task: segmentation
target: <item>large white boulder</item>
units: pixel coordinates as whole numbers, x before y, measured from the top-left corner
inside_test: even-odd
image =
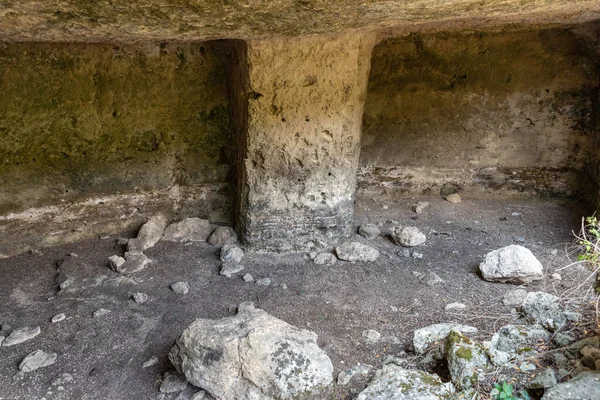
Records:
[[[529,249],[519,245],[511,245],[491,252],[486,255],[484,260],[479,266],[484,280],[496,282],[505,282],[519,284],[529,283],[536,280],[541,280],[543,277],[543,269],[542,265],[532,253]]]
[[[218,400],[263,400],[296,399],[312,393],[313,396],[333,381],[333,366],[328,356],[317,344],[317,334],[290,325],[253,306],[252,303],[242,303],[236,316],[228,317],[218,320],[198,319],[186,328],[169,353],[169,358],[178,371],[184,374],[189,382],[207,391]]]

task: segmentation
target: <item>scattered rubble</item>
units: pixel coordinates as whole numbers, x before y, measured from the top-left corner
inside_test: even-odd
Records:
[[[488,281],[521,284],[543,279],[543,269],[542,265],[528,249],[519,245],[509,245],[509,246],[493,251],[487,254],[484,261],[479,266],[484,280]]]
[[[178,294],[183,295],[187,294],[189,291],[189,286],[188,282],[179,281],[174,283],[170,286],[173,291]]]
[[[236,245],[226,245],[221,248],[220,253],[220,260],[225,263],[239,263],[244,256],[243,250]]]
[[[221,275],[230,278],[240,272],[244,269],[243,265],[231,262],[226,262],[221,265],[220,274]]]
[[[229,244],[235,244],[239,241],[234,229],[230,227],[218,226],[214,231],[208,238],[208,243],[214,246],[218,247],[222,247]]]
[[[414,227],[394,227],[390,233],[391,238],[394,243],[406,247],[413,247],[418,246],[426,242],[426,236],[418,228]]]
[[[207,391],[218,400],[241,398],[261,398],[286,399],[300,397],[310,392],[314,395],[323,387],[328,386],[333,380],[333,366],[328,356],[317,344],[317,335],[309,331],[296,328],[256,308],[250,303],[243,303],[239,306],[237,315],[218,320],[198,319],[185,329],[169,353],[169,358],[177,370],[184,374],[188,381],[194,385]]]
[[[330,253],[320,253],[313,258],[314,263],[317,265],[333,265],[337,261],[337,257],[334,254]]]
[[[367,223],[363,223],[359,228],[358,233],[362,236],[367,239],[372,240],[378,237],[381,233],[380,229],[376,226],[378,225]]]
[[[129,239],[127,246],[128,251],[133,252],[142,252],[147,249],[153,247],[161,238],[166,225],[166,218],[162,215],[157,215],[153,217],[141,227],[136,238],[134,239]]]
[[[16,345],[25,342],[34,338],[41,333],[41,329],[39,325],[35,327],[25,327],[13,330],[4,340],[1,344],[6,347]]]
[[[556,330],[565,325],[568,320],[575,319],[579,319],[579,316],[574,313],[565,312],[560,304],[559,298],[551,294],[543,292],[529,292],[522,303],[522,309],[525,316],[531,320],[544,326],[552,330]]]
[[[379,256],[379,251],[367,245],[362,244],[358,242],[350,242],[341,245],[336,248],[337,257],[342,260],[349,261],[357,261],[366,262],[375,261]]]
[[[215,226],[205,219],[195,218],[187,218],[181,221],[170,225],[164,229],[164,233],[162,239],[166,241],[185,242],[205,242],[215,230]]]
[[[48,366],[54,364],[57,358],[57,353],[47,353],[42,350],[37,350],[27,355],[19,365],[19,370],[26,373],[31,372],[40,368]]]

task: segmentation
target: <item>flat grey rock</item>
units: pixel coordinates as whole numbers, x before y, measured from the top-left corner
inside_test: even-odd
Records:
[[[551,368],[546,368],[539,373],[531,380],[527,384],[527,389],[547,389],[556,386],[557,380],[554,370]]]
[[[27,341],[32,339],[41,333],[41,328],[38,326],[34,327],[24,327],[17,329],[13,330],[5,339],[1,344],[6,347],[19,344]]]
[[[162,238],[166,241],[185,242],[206,242],[215,229],[215,226],[205,219],[195,218],[187,218],[179,222],[169,225],[165,230]]]
[[[567,382],[559,384],[546,390],[541,400],[591,400],[600,399],[600,372],[583,372],[578,375]]]
[[[521,306],[528,292],[523,289],[516,289],[508,292],[504,295],[502,300],[504,305],[509,306],[516,307]]]
[[[37,350],[27,355],[19,365],[19,370],[25,373],[34,371],[34,370],[54,364],[57,358],[57,353],[47,353],[42,350]]]
[[[358,242],[349,242],[341,245],[336,248],[337,257],[342,260],[349,261],[359,261],[366,262],[375,261],[379,256],[379,251],[370,246],[362,244]]]
[[[220,275],[230,278],[232,277],[243,270],[244,266],[240,264],[234,263],[222,263],[220,271]]]
[[[488,281],[518,284],[524,284],[543,279],[543,269],[542,265],[532,253],[529,249],[519,245],[512,245],[490,252],[486,255],[484,260],[479,266],[483,279]]]
[[[345,386],[349,384],[354,377],[362,375],[368,375],[373,370],[373,366],[371,365],[358,363],[358,364],[346,370],[339,373],[337,379],[337,384],[341,386]]]
[[[266,287],[270,285],[272,282],[270,278],[266,277],[264,278],[258,279],[256,282],[257,285],[260,286]]]
[[[529,292],[522,303],[522,310],[524,315],[529,319],[535,322],[551,329],[557,329],[565,325],[568,319],[567,315],[560,304],[560,299],[557,297],[551,294],[543,292]]]
[[[390,236],[392,240],[395,244],[400,245],[406,247],[413,247],[418,246],[426,242],[426,236],[418,228],[414,227],[395,227],[390,231]]]
[[[381,337],[381,334],[375,330],[369,329],[370,330],[365,330],[362,334],[362,336],[364,340],[367,344],[374,344],[380,341]]]

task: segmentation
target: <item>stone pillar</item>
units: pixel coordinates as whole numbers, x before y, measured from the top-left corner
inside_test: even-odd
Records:
[[[301,251],[331,248],[351,235],[355,183],[359,156],[361,126],[374,38],[363,34],[349,34],[333,37],[281,38],[249,42],[236,46],[234,70],[230,75],[232,102],[238,138],[237,185],[238,194],[236,219],[238,233],[249,248],[258,251]]]

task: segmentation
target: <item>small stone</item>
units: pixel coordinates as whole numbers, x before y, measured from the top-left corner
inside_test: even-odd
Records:
[[[243,280],[248,283],[252,282],[254,281],[254,277],[249,273],[247,273],[243,276]]]
[[[358,363],[357,365],[351,368],[339,373],[337,379],[337,384],[341,386],[345,386],[349,384],[354,377],[360,375],[367,375],[373,370],[373,366],[371,365]]]
[[[61,313],[56,315],[51,319],[52,324],[53,323],[57,323],[62,321],[66,319],[66,315],[63,313]]]
[[[271,283],[271,279],[267,277],[259,279],[256,282],[257,285],[265,287],[269,286]]]
[[[375,261],[379,256],[379,251],[367,245],[362,244],[358,242],[351,242],[340,245],[336,248],[336,252],[339,259],[349,261],[357,261],[366,262]]]
[[[390,235],[392,240],[395,244],[400,245],[406,247],[414,247],[422,244],[426,242],[426,237],[418,228],[414,227],[394,227],[391,231]]]
[[[174,283],[170,286],[173,291],[178,294],[183,295],[187,294],[189,291],[189,284],[186,282],[181,281]]]
[[[226,245],[221,248],[220,253],[220,260],[225,263],[239,263],[243,257],[244,253],[242,249],[235,245]]]
[[[208,243],[214,246],[218,247],[222,247],[228,244],[235,244],[238,242],[238,238],[233,228],[222,226],[218,226],[208,239]]]
[[[438,275],[433,272],[429,272],[422,277],[421,280],[423,282],[428,286],[432,287],[440,284],[444,282]]]
[[[68,256],[76,258],[79,257],[77,253],[72,252],[68,254],[70,255]]]
[[[126,259],[122,257],[117,255],[113,255],[108,258],[109,265],[112,270],[119,272],[122,265],[126,263]]]
[[[422,253],[414,252],[410,256],[414,259],[421,259],[423,258],[423,254]]]
[[[27,355],[19,365],[19,370],[25,373],[34,371],[34,370],[54,364],[57,358],[57,353],[47,353],[42,350],[37,350]]]
[[[134,251],[129,251],[125,253],[125,257],[126,262],[117,269],[117,272],[128,274],[138,272],[144,269],[151,261],[146,255],[140,252]]]
[[[236,263],[222,263],[220,271],[220,275],[224,276],[228,278],[231,278],[238,273],[244,269],[244,266]]]
[[[148,295],[144,293],[138,292],[137,292],[132,295],[133,300],[137,303],[140,304],[141,304],[145,303],[148,299]]]
[[[453,303],[451,303],[445,306],[445,311],[451,311],[464,310],[468,307],[465,304],[457,302]]]
[[[34,249],[32,250],[30,250],[30,254],[37,256],[42,256],[43,254],[40,250]]]
[[[402,256],[407,258],[411,257],[411,253],[410,250],[406,249],[404,249],[396,254],[398,254],[398,256]]]
[[[163,393],[175,393],[183,391],[187,388],[188,383],[184,376],[178,373],[170,372],[166,372],[163,376],[162,383],[159,390]]]
[[[453,193],[444,197],[445,200],[449,202],[454,204],[459,203],[462,201],[461,195],[457,193]]]
[[[552,254],[550,255],[556,255],[558,254],[558,250],[556,249],[552,249],[550,253]]]
[[[531,372],[536,370],[538,368],[532,363],[528,362],[524,362],[519,365],[519,370],[522,372]]]
[[[555,342],[558,346],[563,347],[567,346],[575,342],[576,339],[572,336],[572,335],[559,332],[555,334],[554,339]]]
[[[206,242],[209,237],[216,228],[208,220],[197,218],[187,218],[179,222],[169,225],[164,231],[163,240],[179,242]]]
[[[158,357],[154,356],[152,356],[152,357],[142,364],[142,368],[148,368],[158,363],[159,361]]]
[[[483,279],[488,281],[497,282],[521,284],[543,279],[543,269],[542,265],[528,249],[519,245],[511,245],[488,253],[479,267],[481,271]]]
[[[63,373],[59,375],[51,382],[52,387],[53,386],[59,386],[64,385],[70,383],[74,380],[73,376],[69,373]]]
[[[506,293],[503,297],[503,304],[507,306],[516,307],[521,306],[524,300],[527,295],[527,291],[523,289],[516,289]]]
[[[41,328],[38,326],[34,327],[25,327],[13,330],[6,338],[3,342],[2,345],[6,347],[22,343],[32,339],[41,333]]]
[[[362,334],[362,336],[367,344],[374,344],[378,342],[381,338],[381,334],[378,332],[374,330],[368,329],[370,330],[365,330]]]
[[[209,396],[208,393],[203,390],[200,390],[200,391],[193,394],[190,400],[209,400]]]
[[[99,318],[108,314],[112,311],[110,310],[101,308],[93,312],[93,314],[92,314],[94,318]]]
[[[317,255],[316,255],[313,260],[316,265],[333,265],[337,261],[337,257],[333,254],[329,253],[321,253]]]
[[[288,286],[284,283],[279,286],[284,290],[287,290],[288,288]]]
[[[546,368],[541,372],[534,377],[527,385],[527,389],[545,389],[553,387],[557,384],[556,374],[552,368]]]
[[[414,205],[413,210],[414,212],[418,214],[422,214],[429,206],[430,204],[429,202],[419,201],[418,203]]]
[[[359,228],[358,233],[362,236],[367,239],[372,240],[376,238],[380,235],[381,232],[377,225],[368,223],[363,223]]]
[[[562,278],[562,276],[561,275],[557,273],[553,273],[552,275],[551,273],[551,276],[553,280],[558,280],[559,282]]]

